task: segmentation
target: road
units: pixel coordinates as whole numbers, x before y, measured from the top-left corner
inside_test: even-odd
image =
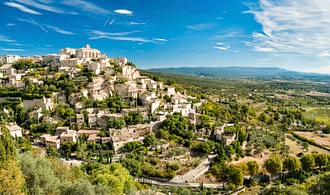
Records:
[[[141,183],[145,183],[153,185],[163,186],[180,187],[184,187],[197,188],[201,187],[202,184],[203,188],[220,189],[227,189],[227,185],[224,183],[210,184],[212,183],[202,183],[204,184],[198,183],[187,183],[169,182],[163,182],[149,179],[143,178],[136,178],[135,180]]]
[[[190,182],[194,180],[208,171],[210,167],[211,162],[212,162],[216,155],[209,155],[207,159],[202,160],[202,162],[195,168],[189,171],[183,175],[178,175],[174,177],[171,181],[172,182],[181,183]]]

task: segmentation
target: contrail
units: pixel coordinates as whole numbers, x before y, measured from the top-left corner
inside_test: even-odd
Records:
[[[109,22],[111,18],[108,18],[106,22],[104,23],[103,27]]]
[[[31,22],[36,25],[40,27],[44,32],[48,33],[48,31],[38,23],[34,20],[31,18],[30,17]]]
[[[108,24],[110,25],[114,23],[115,21],[115,19],[114,19]]]

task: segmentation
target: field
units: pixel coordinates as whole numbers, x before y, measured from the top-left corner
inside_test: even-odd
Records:
[[[297,131],[294,133],[300,136],[302,136],[310,140],[314,140],[317,143],[325,146],[329,148],[330,148],[330,135],[326,136],[323,137],[314,132],[307,132]]]
[[[306,154],[313,153],[313,152],[320,153],[329,154],[329,152],[321,148],[311,145],[309,145],[308,150],[305,152],[303,148],[295,141],[291,140],[287,138],[286,137],[285,143],[286,141],[286,145],[290,147],[290,151],[288,151],[292,154],[294,154],[296,155],[302,152],[303,153],[308,153]]]
[[[270,152],[267,150],[263,152],[262,153],[261,155],[253,156],[246,156],[242,158],[241,158],[238,160],[234,160],[230,163],[233,164],[239,164],[245,162],[252,161],[256,161],[259,165],[261,168],[262,166],[263,165],[265,160],[270,156]]]
[[[318,122],[325,123],[323,124],[330,125],[330,107],[307,107],[303,109],[307,110],[303,113],[303,115],[304,117],[310,119],[314,119]]]

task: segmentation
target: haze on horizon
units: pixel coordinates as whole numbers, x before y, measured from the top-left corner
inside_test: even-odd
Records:
[[[142,68],[180,67],[185,66],[207,66],[211,67],[228,66],[279,67],[292,70],[330,74],[330,44],[328,40],[330,36],[330,0],[319,1],[309,0],[209,0],[205,1],[187,0],[160,0],[156,1],[140,0],[105,1],[97,0],[3,0],[0,5],[1,14],[0,55],[6,54],[29,55],[57,53],[60,48],[69,47],[78,48],[87,43],[110,56],[125,56]]]

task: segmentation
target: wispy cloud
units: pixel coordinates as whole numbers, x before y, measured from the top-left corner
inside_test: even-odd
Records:
[[[50,25],[43,24],[39,23],[33,19],[32,18],[28,19],[26,19],[18,18],[19,21],[28,23],[38,27],[43,31],[46,33],[48,33],[48,30],[46,28],[50,29],[58,33],[66,35],[73,35],[76,34],[70,31],[64,30],[58,27]]]
[[[58,33],[66,35],[74,35],[75,33],[68,31],[62,29],[58,27],[47,25],[46,26],[46,27],[53,30]]]
[[[10,7],[12,7],[18,9],[23,12],[36,15],[42,15],[42,13],[36,11],[26,7],[23,5],[13,2],[4,2],[4,4]]]
[[[169,40],[162,38],[153,38],[153,40],[161,42],[167,42]]]
[[[115,40],[122,41],[129,41],[143,43],[159,43],[168,41],[167,39],[159,38],[154,38],[150,39],[137,36],[129,36],[131,35],[139,32],[141,31],[137,31],[119,32],[105,32],[97,30],[92,30],[88,32],[89,38],[90,40],[105,39]]]
[[[213,29],[215,25],[214,23],[200,23],[198,24],[190,25],[186,26],[188,29],[197,31],[208,30]]]
[[[132,11],[125,9],[118,9],[113,11],[115,12],[115,13],[123,15],[133,15],[133,11]]]
[[[230,45],[225,43],[219,42],[215,43],[215,44],[214,48],[220,50],[228,50],[230,47]]]
[[[329,50],[330,46],[329,38],[330,36],[330,1],[302,0],[259,0],[259,9],[252,9],[247,12],[253,14],[257,22],[261,24],[262,28],[262,32],[254,32],[252,35],[253,41],[247,43],[247,45],[253,47],[255,51],[266,52],[292,53],[324,57],[330,56]]]
[[[141,31],[135,31],[119,32],[105,32],[97,30],[91,30],[90,32],[89,30],[89,35],[92,36],[125,36],[140,32]]]
[[[10,48],[0,48],[1,51],[12,52],[19,52],[26,51],[24,49]]]
[[[226,29],[220,33],[219,33],[213,37],[215,38],[213,39],[222,39],[233,38],[237,38],[248,37],[249,35],[244,34],[241,30],[233,29]]]
[[[129,25],[145,25],[147,23],[141,22],[128,22]]]
[[[30,18],[29,20],[20,18],[18,18],[19,21],[28,23],[38,27],[46,33],[48,33],[48,31],[39,23],[34,20],[35,19]]]
[[[114,40],[125,41],[142,42],[146,43],[147,42],[154,42],[156,41],[146,39],[141,37],[134,37],[118,36],[99,36],[97,37],[92,37],[88,38],[91,40],[100,39],[109,39]]]
[[[215,49],[222,50],[227,50],[228,48],[229,47],[216,46],[214,46]]]
[[[14,40],[6,36],[0,34],[0,42],[1,42],[15,43],[17,41],[15,40]]]
[[[7,23],[6,26],[15,26],[17,24],[11,23]]]
[[[82,0],[66,0],[62,1],[63,4],[77,8],[77,7],[85,11],[96,14],[107,14],[111,13],[107,10],[92,3]]]
[[[39,9],[51,12],[58,13],[64,13],[64,11],[56,7],[40,3],[33,0],[15,0],[15,1],[20,3],[23,4]]]

